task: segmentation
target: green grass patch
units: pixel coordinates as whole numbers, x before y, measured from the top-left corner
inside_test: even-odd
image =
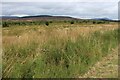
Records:
[[[28,43],[27,45],[22,44],[25,46],[15,45],[7,46],[3,48],[3,58],[2,56],[3,60],[3,66],[2,64],[3,68],[1,69],[3,69],[2,73],[3,78],[7,78],[11,77],[9,78],[15,78],[24,77],[28,74],[26,73],[30,74],[32,73],[27,71],[29,71],[29,67],[31,71],[31,68],[32,70],[31,65],[33,61],[34,56],[36,52],[36,47],[37,49],[38,45],[36,42],[32,41],[30,42],[32,43]],[[23,63],[22,65],[23,61],[25,61],[24,64]],[[26,60],[24,59],[29,58]],[[31,56],[32,54],[32,58]]]

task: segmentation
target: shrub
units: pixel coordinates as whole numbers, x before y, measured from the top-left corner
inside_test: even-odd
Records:
[[[3,22],[3,27],[8,27],[10,26],[6,23],[8,22]]]
[[[74,24],[74,21],[71,21],[71,24]]]
[[[49,26],[49,22],[45,22],[45,25],[48,26]]]
[[[97,22],[93,21],[93,25],[94,24]]]
[[[49,22],[52,23],[52,21]]]

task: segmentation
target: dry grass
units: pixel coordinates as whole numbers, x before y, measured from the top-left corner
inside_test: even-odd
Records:
[[[88,35],[89,33],[93,33],[94,31],[98,31],[105,32],[103,31],[113,30],[118,28],[118,24],[107,24],[105,25],[89,25],[91,26],[87,25],[87,26],[85,25],[76,27],[60,28],[48,28],[47,26],[47,28],[43,26],[44,27],[39,26],[35,26],[31,27],[28,26],[22,27],[23,26],[19,27],[15,27],[11,29],[7,28],[9,29],[3,28],[3,42],[4,46],[6,43],[7,45],[14,44],[25,44],[30,41],[34,39],[36,39],[36,43],[37,41],[43,43],[45,41],[49,40],[51,38],[56,37],[64,39],[63,38],[65,39],[69,37],[71,37],[71,39],[75,40],[80,34],[84,36],[84,35]],[[22,34],[19,34],[20,33]]]
[[[118,25],[116,24],[109,24],[99,25],[95,24],[97,25],[72,25],[72,27],[65,27],[67,28],[60,27],[59,29],[59,26],[54,27],[38,26],[23,26],[7,28],[3,28],[3,53],[3,65],[3,76],[6,77],[14,76],[14,73],[16,73],[18,68],[16,67],[17,65],[21,67],[25,67],[23,66],[29,67],[29,65],[33,63],[42,52],[47,51],[41,48],[47,44],[50,40],[57,41],[54,43],[58,43],[57,46],[61,46],[62,44],[60,43],[64,42],[63,43],[69,40],[69,39],[73,42],[75,43],[76,41],[80,36],[80,35],[84,37],[85,36],[89,36],[96,31],[101,31],[99,32],[103,33],[110,30],[114,30],[118,28]],[[14,77],[20,76],[18,77],[23,77],[21,76],[21,72],[17,72],[20,73],[16,76]],[[25,52],[25,56],[19,56],[24,54]],[[70,26],[68,25],[60,25],[63,26]],[[14,71],[15,69],[16,71],[16,72]],[[62,40],[64,41],[59,41]],[[19,63],[21,64],[18,64]]]

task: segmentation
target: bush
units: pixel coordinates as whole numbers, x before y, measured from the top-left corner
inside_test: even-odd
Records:
[[[49,22],[45,22],[45,25],[48,26],[49,26]]]
[[[97,22],[93,21],[93,25],[94,24]]]
[[[52,21],[49,22],[52,23]]]
[[[8,27],[10,26],[6,23],[8,22],[3,22],[3,27]]]
[[[98,21],[97,24],[104,24],[106,22],[102,21]]]
[[[71,24],[74,24],[74,21],[71,21]]]

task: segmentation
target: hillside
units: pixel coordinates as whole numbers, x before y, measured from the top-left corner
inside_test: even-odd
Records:
[[[14,17],[8,16],[3,16],[2,19],[5,20],[31,20],[29,21],[37,20],[44,21],[49,20],[47,21],[52,20],[79,20],[79,19],[67,16],[57,16],[43,15],[38,15],[36,16],[28,16],[20,17],[12,16]]]

